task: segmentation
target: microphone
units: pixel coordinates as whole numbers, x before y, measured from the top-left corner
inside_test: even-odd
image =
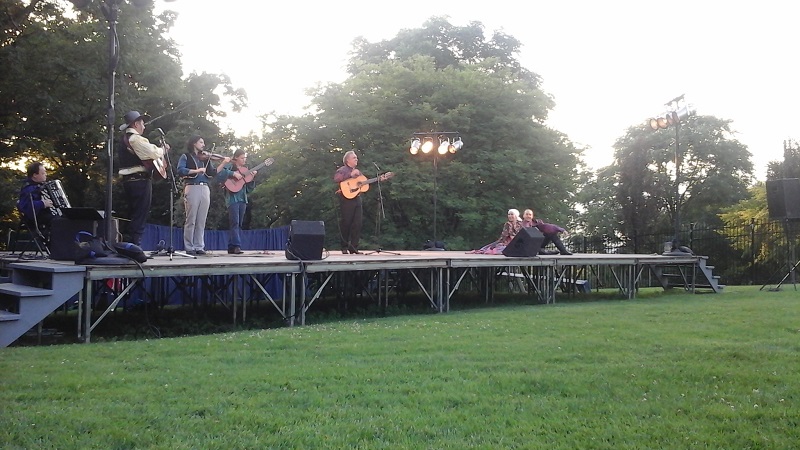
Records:
[[[379,167],[374,161],[373,164],[380,173],[380,171],[381,169]]]
[[[157,128],[157,131],[163,136],[165,135],[164,131],[160,128]]]

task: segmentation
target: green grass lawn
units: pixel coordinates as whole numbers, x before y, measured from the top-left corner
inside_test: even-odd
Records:
[[[729,287],[721,295],[668,294],[637,299],[498,307],[448,313],[339,321],[303,327],[257,330],[183,338],[0,349],[0,447],[7,449],[101,449],[360,448],[431,448],[658,449],[677,448],[696,449],[797,448],[800,437],[800,293],[790,286],[781,292],[759,292],[757,287]]]

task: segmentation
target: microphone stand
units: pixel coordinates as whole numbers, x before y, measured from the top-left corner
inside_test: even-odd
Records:
[[[376,182],[378,190],[378,199],[380,208],[376,214],[376,232],[375,237],[378,244],[378,249],[370,252],[365,252],[365,255],[379,254],[382,253],[394,255],[399,255],[399,253],[386,251],[382,249],[380,244],[381,236],[381,230],[382,218],[385,219],[385,212],[381,186],[381,177],[380,170],[377,164],[373,162],[377,170],[376,175]]]
[[[150,256],[160,256],[162,251],[169,256],[170,261],[174,260],[172,255],[176,255],[196,259],[196,255],[191,255],[187,253],[174,250],[174,207],[175,197],[178,191],[177,182],[171,161],[169,156],[169,152],[166,148],[165,143],[165,136],[163,131],[159,127],[158,130],[161,134],[161,138],[162,148],[164,148],[164,153],[167,167],[168,167],[168,181],[170,185],[170,218],[169,243],[168,248],[151,252]]]

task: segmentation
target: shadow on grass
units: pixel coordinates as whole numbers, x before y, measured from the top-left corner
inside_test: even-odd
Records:
[[[241,306],[237,312],[237,319],[235,323],[230,305],[219,304],[179,306],[172,305],[160,306],[153,303],[140,303],[130,307],[118,308],[103,319],[92,332],[92,342],[152,339],[202,335],[247,330],[277,328],[288,326],[289,320],[285,318],[267,301],[248,303],[244,324],[241,319]],[[390,296],[388,306],[382,307],[369,294],[346,299],[319,298],[309,309],[306,316],[306,325],[318,324],[349,320],[358,320],[398,316],[436,314],[436,309],[422,292]],[[41,326],[41,334],[36,326],[15,342],[13,346],[53,345],[79,343],[77,332],[77,309],[62,309],[47,317]],[[536,306],[549,307],[533,295],[521,293],[496,292],[490,302],[478,293],[457,294],[450,299],[450,311],[459,311],[508,307]],[[631,301],[620,297],[617,290],[609,289],[587,293],[557,294],[557,305],[564,305],[597,302],[610,302]],[[691,295],[680,290],[665,291],[658,288],[647,288],[637,292],[637,300],[657,299],[685,294]],[[91,320],[96,321],[99,316],[98,311]]]

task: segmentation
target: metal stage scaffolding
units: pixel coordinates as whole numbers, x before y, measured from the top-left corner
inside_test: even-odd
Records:
[[[280,252],[248,252],[242,255],[219,254],[197,259],[151,259],[140,265],[95,265],[77,266],[71,262],[37,261],[35,267],[53,275],[52,290],[58,291],[58,279],[52,274],[58,266],[72,266],[70,271],[83,270],[83,287],[78,294],[78,337],[84,342],[90,342],[92,332],[112,310],[134,293],[157,301],[176,296],[184,303],[201,301],[198,296],[205,295],[208,301],[225,304],[230,310],[233,323],[246,320],[248,302],[266,300],[279,312],[288,326],[305,325],[308,310],[334,287],[341,292],[366,292],[379,305],[388,305],[389,294],[402,278],[405,288],[421,291],[435,312],[446,313],[459,292],[475,289],[489,301],[498,287],[498,280],[506,281],[538,299],[539,303],[555,303],[559,287],[576,286],[578,273],[587,278],[602,268],[611,273],[607,287],[615,287],[623,298],[634,299],[644,273],[662,273],[665,267],[679,268],[683,287],[692,291],[698,284],[695,267],[704,264],[704,257],[695,255],[665,256],[653,254],[600,254],[548,255],[515,258],[498,255],[484,255],[453,251],[402,251],[369,255],[324,254],[321,260],[305,261],[289,260]],[[6,270],[31,272],[35,268],[30,263],[4,258]],[[34,280],[31,274],[11,278],[17,281]],[[106,301],[97,301],[98,294],[106,295]]]

